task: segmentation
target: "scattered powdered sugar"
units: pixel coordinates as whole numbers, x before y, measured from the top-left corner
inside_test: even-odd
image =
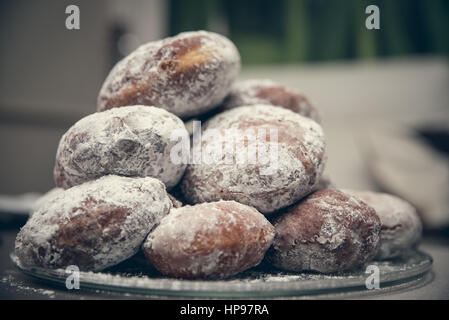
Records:
[[[352,195],[361,199],[375,210],[380,219],[382,226],[380,237],[380,248],[376,258],[379,259],[386,259],[398,256],[405,250],[409,249],[418,244],[421,237],[422,229],[422,223],[414,207],[409,203],[399,198],[389,194],[366,191],[362,191],[344,190],[344,192]]]
[[[57,151],[55,171],[55,179],[57,186],[66,188],[96,179],[104,175],[113,174],[127,176],[154,177],[159,179],[166,184],[167,188],[171,188],[177,184],[184,173],[186,164],[171,162],[170,153],[177,141],[172,141],[171,136],[173,132],[184,133],[186,140],[188,135],[183,123],[178,117],[160,108],[143,106],[129,106],[131,107],[118,108],[90,115],[82,119],[72,126],[62,138]]]
[[[181,117],[188,117],[203,113],[217,106],[228,93],[240,70],[240,56],[237,49],[233,43],[223,36],[214,33],[203,31],[181,33],[175,37],[149,43],[142,46],[118,63],[112,70],[105,81],[98,97],[98,110],[102,111],[110,108],[133,104],[154,105],[165,109]]]
[[[286,109],[267,105],[256,105],[236,108],[215,116],[206,123],[203,134],[201,150],[222,148],[222,142],[213,135],[208,135],[209,130],[218,131],[224,138],[228,138],[227,134],[233,130],[244,133],[250,130],[265,130],[267,134],[265,140],[259,139],[259,147],[267,150],[271,158],[265,163],[259,161],[252,163],[247,160],[241,162],[234,160],[249,150],[246,145],[236,146],[236,150],[225,151],[223,159],[228,151],[234,159],[233,164],[223,161],[218,163],[208,164],[204,162],[188,165],[182,184],[183,192],[187,200],[193,203],[197,203],[221,200],[234,200],[254,207],[264,214],[268,214],[294,203],[312,191],[319,181],[326,163],[326,142],[321,126],[314,121]],[[271,141],[270,130],[277,130],[278,136],[278,141]],[[264,175],[260,173],[263,169],[269,173]]]
[[[51,268],[64,267],[70,264],[78,265],[82,269],[100,270],[120,262],[135,254],[148,233],[169,211],[171,204],[162,182],[153,178],[131,178],[115,176],[106,176],[97,180],[73,187],[59,194],[37,210],[18,234],[16,241],[16,254],[24,265],[36,265]]]
[[[51,299],[55,299],[55,291],[38,288],[35,288],[24,285],[20,282],[15,279],[12,275],[9,275],[2,278],[1,282],[10,286],[10,287],[19,291],[33,294],[37,294],[42,295]]]

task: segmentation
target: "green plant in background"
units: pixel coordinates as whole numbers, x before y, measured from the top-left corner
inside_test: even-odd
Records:
[[[306,61],[324,61],[340,59],[368,59],[387,56],[426,54],[449,54],[449,1],[445,0],[282,0],[170,0],[169,27],[170,33],[174,34],[188,30],[206,29],[223,33],[230,37],[239,48],[244,64],[283,63],[290,63]],[[365,26],[365,10],[368,5],[376,5],[380,8],[381,18],[381,30],[367,30]]]
[[[283,50],[281,55],[284,61],[290,62],[306,60],[309,56],[308,49],[309,36],[313,36],[309,29],[309,25],[307,13],[307,0],[286,0],[284,3],[284,31],[283,44],[282,46]]]
[[[430,50],[437,52],[443,52],[449,55],[449,1],[425,1],[423,4],[423,17],[427,23],[428,29],[428,35],[430,39],[431,46]]]
[[[351,0],[352,7],[351,13],[352,15],[350,21],[354,22],[353,28],[354,28],[356,36],[356,40],[355,57],[366,58],[371,58],[375,57],[378,52],[376,45],[376,31],[366,29],[365,22],[366,16],[358,14],[360,12],[366,12],[366,8],[371,4],[371,0]]]

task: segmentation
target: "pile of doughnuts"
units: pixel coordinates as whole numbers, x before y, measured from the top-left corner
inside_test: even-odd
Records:
[[[145,44],[118,63],[107,77],[98,96],[97,111],[74,124],[61,138],[57,151],[54,172],[55,189],[36,202],[28,221],[16,237],[15,252],[22,265],[45,268],[64,268],[73,264],[86,271],[100,271],[126,260],[141,250],[153,266],[164,276],[188,279],[228,278],[263,262],[272,268],[296,272],[311,271],[331,273],[357,269],[374,259],[391,259],[416,246],[420,238],[422,227],[415,209],[405,201],[386,194],[336,189],[324,172],[326,164],[326,140],[317,110],[302,93],[269,80],[236,81],[241,67],[239,52],[230,40],[215,33],[200,31],[182,33],[177,36]],[[184,123],[192,119],[206,120],[199,131],[188,132]]]

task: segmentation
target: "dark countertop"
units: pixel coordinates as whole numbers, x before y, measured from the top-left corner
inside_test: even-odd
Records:
[[[96,290],[91,290],[83,289],[75,291],[69,291],[64,288],[32,278],[22,273],[16,269],[11,261],[9,256],[13,249],[15,236],[18,231],[17,229],[6,228],[4,224],[0,230],[0,299],[77,299],[156,299],[161,297],[119,293]],[[428,237],[424,239],[420,249],[433,257],[434,261],[433,270],[422,279],[416,282],[413,286],[402,289],[399,287],[394,290],[381,290],[372,295],[364,293],[353,293],[341,295],[321,296],[315,296],[315,298],[384,299],[449,299],[449,239],[437,239]]]

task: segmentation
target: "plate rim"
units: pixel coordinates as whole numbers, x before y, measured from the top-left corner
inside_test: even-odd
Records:
[[[81,288],[95,289],[105,291],[112,291],[124,293],[132,293],[148,295],[180,297],[245,298],[296,296],[300,296],[364,290],[368,290],[365,285],[365,281],[368,276],[364,277],[360,274],[353,276],[343,274],[333,279],[321,279],[321,286],[317,287],[315,279],[294,279],[290,281],[280,281],[240,282],[236,279],[222,280],[188,280],[169,278],[161,278],[153,279],[146,276],[142,277],[136,276],[127,277],[127,284],[123,283],[123,276],[100,272],[80,271],[80,280]],[[422,259],[413,269],[405,270],[397,270],[387,273],[381,274],[380,285],[384,288],[406,283],[421,277],[432,269],[433,258],[428,254],[420,250],[413,250],[412,253],[421,255]],[[64,269],[49,269],[37,267],[26,267],[21,264],[14,252],[9,255],[15,267],[23,273],[29,276],[64,286],[67,276]],[[367,264],[381,263],[383,261],[372,261]],[[98,274],[103,275],[98,279]]]

